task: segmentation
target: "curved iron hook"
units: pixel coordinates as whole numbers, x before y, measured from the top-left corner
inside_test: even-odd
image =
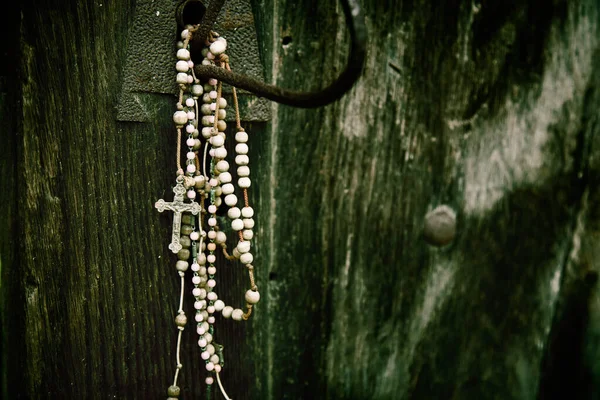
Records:
[[[279,103],[302,108],[316,108],[333,102],[339,99],[351,88],[361,75],[364,65],[366,50],[367,33],[363,14],[356,0],[341,0],[347,24],[350,30],[351,44],[350,54],[345,69],[334,82],[322,90],[315,92],[303,92],[282,88],[262,82],[256,79],[218,67],[212,66],[196,65],[195,70],[196,75],[205,79],[214,78],[238,88],[244,89],[257,95]],[[192,40],[191,47],[192,54],[199,54],[225,0],[213,0],[208,7],[197,32]]]

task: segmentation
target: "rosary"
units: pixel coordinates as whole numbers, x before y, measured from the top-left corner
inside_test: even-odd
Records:
[[[247,320],[251,315],[253,306],[261,299],[254,278],[253,256],[250,251],[254,225],[253,208],[249,205],[248,190],[251,185],[248,152],[248,135],[241,126],[236,89],[232,87],[236,121],[235,146],[238,184],[234,185],[225,147],[226,114],[227,102],[222,96],[222,82],[213,79],[203,82],[196,78],[191,60],[189,43],[198,26],[188,26],[181,33],[182,41],[178,43],[176,70],[176,79],[179,89],[177,109],[173,116],[177,134],[177,170],[173,202],[158,200],[155,205],[159,212],[167,210],[174,212],[171,242],[168,247],[178,257],[175,266],[181,281],[181,289],[175,324],[178,330],[176,357],[176,368],[172,385],[167,390],[168,400],[177,400],[181,391],[177,384],[179,373],[183,366],[180,358],[181,338],[188,319],[183,309],[186,272],[190,268],[197,336],[202,358],[205,362],[207,399],[211,398],[212,387],[216,381],[225,399],[229,399],[223,387],[220,376],[224,364],[222,347],[214,340],[216,314],[238,321]],[[217,295],[216,264],[217,256],[243,264],[248,272],[250,289],[245,293],[246,311],[229,306]],[[226,39],[211,31],[202,52],[204,65],[212,65],[230,71]],[[237,234],[237,244],[229,254],[227,250],[227,236],[219,225],[216,212],[222,206],[228,206],[227,213],[232,230]],[[181,163],[182,134],[188,135],[185,143],[187,149],[184,169]]]

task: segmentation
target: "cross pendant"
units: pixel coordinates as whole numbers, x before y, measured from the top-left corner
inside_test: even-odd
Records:
[[[172,190],[175,194],[173,202],[166,202],[162,199],[158,200],[155,205],[159,212],[163,212],[165,210],[169,210],[174,212],[172,233],[172,240],[168,248],[174,253],[178,253],[182,248],[180,241],[181,217],[183,212],[190,212],[194,215],[197,215],[201,210],[200,204],[195,202],[188,203],[184,203],[184,195],[186,190],[180,181]]]

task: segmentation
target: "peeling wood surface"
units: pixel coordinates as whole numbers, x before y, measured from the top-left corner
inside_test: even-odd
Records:
[[[257,275],[263,298],[248,328],[226,323],[221,329],[226,348],[226,385],[233,399],[511,399],[562,398],[561,389],[587,400],[600,397],[600,212],[600,46],[600,5],[592,0],[540,2],[365,2],[370,45],[364,78],[342,101],[318,110],[301,110],[273,104],[271,123],[250,125],[253,168],[253,201],[257,209]],[[173,374],[175,337],[173,322],[178,284],[168,249],[169,218],[154,212],[153,203],[171,190],[175,140],[169,121],[174,99],[157,95],[155,123],[117,123],[116,111],[135,2],[61,2],[48,0],[22,10],[3,53],[19,60],[18,68],[4,67],[0,83],[3,138],[1,181],[6,194],[1,221],[3,398],[161,398]],[[253,1],[261,56],[270,82],[287,87],[315,89],[331,81],[344,65],[348,42],[340,7],[335,1]],[[445,248],[430,247],[422,238],[423,217],[442,203],[457,212],[457,238]],[[183,398],[202,398],[199,356],[191,328],[184,338]],[[246,278],[233,268],[224,270],[223,282],[241,302]]]

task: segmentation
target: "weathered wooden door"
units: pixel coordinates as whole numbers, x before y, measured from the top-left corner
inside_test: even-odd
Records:
[[[270,104],[270,121],[249,124],[256,220],[256,273],[263,298],[248,326],[222,325],[227,361],[225,384],[234,399],[497,399],[600,398],[600,293],[596,279],[600,270],[600,4],[597,0],[511,1],[362,1],[370,38],[364,78],[340,102],[312,111]],[[154,210],[153,202],[171,190],[175,136],[170,122],[175,100],[170,94],[149,96],[149,122],[126,122],[118,120],[118,109],[136,16],[151,1],[95,0],[40,0],[3,12],[1,99],[1,217],[2,398],[164,399],[174,369],[174,315],[178,284],[168,249],[169,221]],[[310,90],[329,83],[343,67],[349,44],[340,6],[333,0],[253,0],[253,15],[266,80],[281,86]],[[456,214],[456,238],[444,247],[432,247],[422,238],[426,213],[444,204]],[[184,337],[182,399],[202,398],[202,367],[192,331]],[[232,268],[222,278],[242,299],[245,277]],[[154,9],[158,23],[175,42],[176,24],[164,17],[168,10]],[[137,34],[150,35],[143,25]]]

